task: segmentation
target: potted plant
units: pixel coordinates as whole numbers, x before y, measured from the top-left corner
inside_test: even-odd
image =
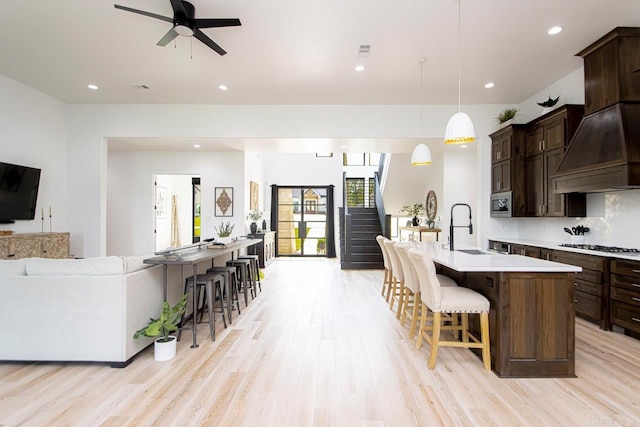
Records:
[[[147,326],[134,333],[134,340],[143,336],[152,337],[157,337],[162,336],[154,341],[154,359],[157,361],[164,361],[169,360],[175,357],[177,341],[176,337],[169,333],[178,330],[178,325],[186,308],[188,294],[185,294],[172,308],[167,301],[163,301],[161,313],[158,319],[151,318]]]
[[[317,254],[320,255],[324,255],[326,252],[326,238],[319,238],[317,242]]]
[[[250,225],[251,234],[256,234],[257,230],[257,225],[256,221],[260,220],[262,218],[263,212],[259,210],[255,209],[255,210],[250,211],[247,216],[248,218],[252,220],[252,222]]]
[[[405,213],[412,218],[412,226],[416,226],[420,225],[417,216],[425,212],[424,204],[420,203],[412,205],[407,205],[403,206],[400,212]]]
[[[496,120],[497,120],[501,128],[502,128],[512,123],[519,111],[517,107],[509,107],[511,108],[506,108],[496,116]]]
[[[230,237],[235,227],[235,225],[228,221],[229,222],[221,222],[219,227],[214,226],[214,228],[217,233],[219,237],[219,241],[223,243],[228,243],[232,240]]]

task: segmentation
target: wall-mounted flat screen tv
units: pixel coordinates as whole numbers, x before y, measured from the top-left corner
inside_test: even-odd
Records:
[[[11,223],[15,220],[30,220],[34,219],[41,171],[40,169],[0,162],[0,223]]]

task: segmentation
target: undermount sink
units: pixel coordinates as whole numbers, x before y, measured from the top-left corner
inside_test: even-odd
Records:
[[[486,251],[475,249],[465,249],[461,250],[457,250],[455,251],[462,252],[467,254],[476,255],[487,255],[492,254]]]

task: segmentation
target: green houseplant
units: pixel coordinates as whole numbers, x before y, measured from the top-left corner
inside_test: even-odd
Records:
[[[231,240],[230,237],[235,227],[235,225],[228,221],[229,222],[221,222],[220,226],[218,227],[214,226],[214,228],[219,237],[221,242],[227,242]]]
[[[176,351],[176,337],[169,334],[178,330],[178,325],[186,308],[188,294],[185,294],[172,308],[167,301],[163,301],[162,307],[160,315],[157,319],[151,318],[148,325],[135,332],[134,340],[144,336],[149,337],[162,336],[154,341],[154,356],[156,360],[161,361],[172,359],[175,355]]]
[[[401,208],[400,213],[405,213],[412,218],[412,224],[415,226],[419,225],[419,222],[417,216],[422,214],[426,212],[424,205],[422,203],[418,203],[413,205],[406,205]]]
[[[517,115],[519,111],[517,107],[509,107],[511,108],[506,108],[497,115],[496,119],[500,125],[510,120],[514,119]]]
[[[256,234],[257,230],[257,225],[256,221],[260,220],[263,216],[263,212],[259,210],[255,209],[255,210],[250,211],[247,216],[248,218],[252,220],[252,224],[251,222],[250,227],[251,234]]]

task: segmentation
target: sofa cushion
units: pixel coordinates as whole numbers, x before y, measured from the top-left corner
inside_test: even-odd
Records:
[[[122,258],[118,256],[112,256],[108,257],[98,257],[82,259],[47,259],[35,258],[28,261],[26,265],[26,274],[29,276],[85,276],[108,275],[120,275],[124,274],[124,266]]]
[[[31,258],[22,258],[24,259],[10,260],[0,260],[0,276],[22,276],[26,275],[26,267],[27,261]]]
[[[125,274],[131,273],[137,271],[154,266],[150,264],[143,264],[144,259],[153,258],[156,255],[144,255],[142,256],[127,256],[123,257],[124,266],[125,270]]]

